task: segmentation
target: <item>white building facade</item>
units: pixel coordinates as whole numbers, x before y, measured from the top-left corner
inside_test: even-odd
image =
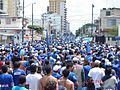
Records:
[[[0,16],[0,41],[5,43],[6,40],[8,44],[9,43],[17,43],[22,42],[22,25],[21,21],[22,23],[22,18],[20,17],[14,17],[4,16]],[[27,19],[25,19],[25,28],[23,29],[27,30]],[[1,38],[4,37],[6,38]]]
[[[60,14],[62,18],[62,33],[64,36],[64,33],[67,33],[67,14],[66,1],[62,2],[60,2]]]
[[[20,16],[21,9],[20,0],[0,0],[0,14],[8,14],[8,15],[13,17]]]
[[[62,20],[60,15],[56,13],[51,13],[53,14],[48,13],[44,13],[42,16],[42,25],[44,29],[48,31],[48,35],[50,36],[53,35],[55,37],[60,37],[62,33],[62,31],[61,24],[62,26],[61,21]],[[46,32],[46,31],[45,30],[45,32]]]
[[[120,8],[107,8],[109,9],[103,8],[100,12],[100,25],[99,26],[101,31],[105,32],[109,32],[109,30],[111,30],[114,26],[118,26],[120,23]]]

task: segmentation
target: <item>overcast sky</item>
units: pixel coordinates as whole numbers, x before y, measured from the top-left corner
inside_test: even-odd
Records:
[[[97,19],[98,18],[100,13],[100,9],[104,8],[115,7],[120,7],[120,0],[67,0],[67,4],[66,2],[67,8],[67,19],[70,23],[70,28],[73,33],[75,33],[75,29],[76,30],[84,24],[86,23],[90,23],[91,21],[91,20],[92,14],[91,16],[92,10],[91,12],[92,7],[92,3],[93,3],[95,7],[94,8],[94,19]],[[46,12],[47,7],[49,4],[49,0],[34,0],[32,1],[37,3],[35,4],[34,5],[34,18],[38,18],[39,19],[41,18],[41,14]],[[28,0],[25,0],[25,15],[26,17],[30,17],[31,15],[31,6],[32,0],[29,0],[29,3]]]

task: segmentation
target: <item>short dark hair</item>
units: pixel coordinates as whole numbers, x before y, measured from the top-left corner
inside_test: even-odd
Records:
[[[10,61],[5,61],[6,66],[7,65],[10,65]]]
[[[68,69],[71,67],[73,67],[73,63],[71,62],[72,63],[68,63],[66,67]]]
[[[20,66],[20,62],[18,61],[17,60],[14,64],[14,68],[19,68]]]
[[[105,71],[105,75],[111,75],[112,71],[111,69],[106,69]]]
[[[46,65],[48,66],[45,66],[45,72],[46,74],[50,74],[50,73],[52,69],[50,65]]]
[[[45,65],[49,65],[49,61],[47,59],[45,62]]]
[[[30,67],[30,71],[31,73],[35,73],[36,72],[37,66],[35,65],[31,65]]]
[[[41,73],[42,69],[41,70],[41,66],[38,66],[37,74],[38,73],[42,74]]]
[[[32,60],[30,60],[29,62],[29,66],[30,65],[35,62]]]
[[[68,69],[64,69],[66,70],[63,70],[62,75],[63,73],[63,76],[67,78],[69,75],[70,71]]]
[[[6,73],[8,70],[8,69],[7,65],[3,65],[1,68],[2,69],[2,73]]]
[[[19,77],[19,84],[24,84],[26,81],[26,76],[22,75]]]

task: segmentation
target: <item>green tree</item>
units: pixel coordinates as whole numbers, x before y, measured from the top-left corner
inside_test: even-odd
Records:
[[[83,35],[81,34],[87,35],[91,35],[89,31],[88,32],[89,29],[87,28],[96,27],[96,25],[90,23],[86,23],[88,24],[85,24],[77,30],[76,31],[76,36]]]
[[[79,29],[77,30],[76,31],[76,37],[80,35],[80,29]]]
[[[113,28],[112,26],[112,30],[111,28],[108,33],[112,36],[118,36],[118,28],[119,27],[115,26]]]
[[[33,28],[32,25],[29,25],[28,28],[30,29],[34,29],[35,30],[37,34],[42,34],[44,29],[44,28],[41,27],[37,25],[33,25]]]

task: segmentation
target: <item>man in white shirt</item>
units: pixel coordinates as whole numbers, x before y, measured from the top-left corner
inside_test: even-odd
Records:
[[[42,75],[37,73],[36,74],[37,68],[37,66],[35,65],[31,65],[30,67],[30,71],[31,73],[26,76],[26,83],[29,87],[29,90],[39,90],[39,82],[42,77]]]
[[[105,72],[99,68],[100,61],[96,60],[94,64],[95,64],[94,67],[95,68],[93,68],[89,71],[88,76],[92,78],[95,86],[95,90],[102,90],[100,89],[101,87],[100,83],[101,85],[101,80],[104,75],[105,77]]]

